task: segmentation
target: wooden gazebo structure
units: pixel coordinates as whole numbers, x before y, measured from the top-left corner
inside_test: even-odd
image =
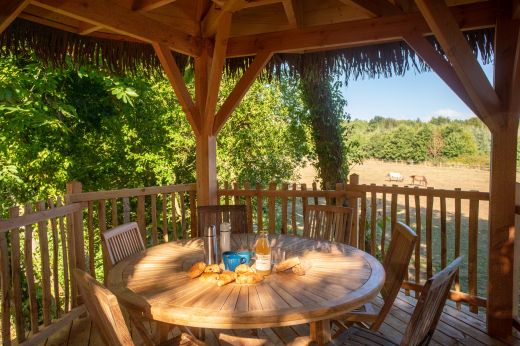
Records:
[[[289,65],[300,55],[386,44],[396,44],[413,49],[475,113],[490,129],[492,136],[490,199],[488,310],[488,333],[493,336],[503,337],[511,334],[514,287],[515,201],[516,157],[520,92],[520,2],[512,0],[483,1],[479,0],[168,0],[0,0],[0,27],[3,49],[15,52],[32,45],[36,52],[52,62],[60,62],[60,55],[69,53],[77,62],[88,61],[123,70],[137,60],[149,67],[154,64],[154,51],[169,79],[196,137],[197,149],[197,192],[199,205],[215,204],[217,200],[216,161],[216,136],[254,81],[275,56],[280,66]],[[495,85],[488,81],[473,52],[491,33],[494,38]],[[234,89],[217,111],[219,88],[223,72],[227,68],[232,70],[244,72]],[[196,95],[192,98],[182,78],[182,66],[190,56],[195,67]],[[62,32],[59,45],[45,44],[43,37],[47,29]],[[120,63],[95,61],[100,53],[111,49],[109,56],[123,54]],[[464,33],[481,30],[473,43]],[[58,45],[61,50],[51,54]]]

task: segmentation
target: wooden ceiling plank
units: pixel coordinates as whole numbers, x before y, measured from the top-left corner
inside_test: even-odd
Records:
[[[288,22],[292,27],[296,28],[300,26],[300,22],[298,20],[294,6],[294,4],[293,0],[283,0],[282,5],[283,3],[284,10],[286,14]]]
[[[200,126],[197,120],[199,117],[198,110],[194,103],[183,79],[183,77],[180,71],[169,47],[166,45],[158,43],[154,43],[152,44],[164,70],[171,84],[185,114],[196,136],[200,134]]]
[[[86,2],[82,0],[69,0],[64,2],[60,0],[36,0],[31,4],[95,25],[102,26],[118,33],[139,39],[149,43],[156,42],[167,45],[171,48],[179,52],[193,56],[198,56],[200,49],[200,44],[199,39],[180,31],[175,28],[143,16],[128,9],[112,1],[98,0],[90,0]]]
[[[203,118],[203,133],[209,133],[212,131],[215,117],[216,107],[225,60],[227,46],[230,30],[232,17],[232,13],[228,12],[225,12],[220,21],[219,28],[216,34],[215,38],[213,54],[211,61],[211,65],[208,78],[208,83],[207,96],[205,106],[205,114]]]
[[[477,111],[477,115],[491,128],[494,127],[493,117],[500,112],[501,103],[493,87],[475,57],[469,45],[461,31],[457,22],[444,1],[434,0],[416,0],[417,6],[435,35],[445,53],[472,101]]]
[[[226,13],[232,13],[237,11],[245,7],[249,3],[245,0],[228,0],[222,7],[212,6],[202,21],[201,28],[202,26],[202,33],[204,37],[211,37],[217,33],[217,30],[221,24],[221,21],[225,14]]]
[[[388,42],[401,40],[405,34],[415,30],[424,35],[432,32],[420,13],[415,12],[400,15],[359,20],[348,22],[306,27],[278,32],[237,37],[230,38],[228,45],[227,57],[255,55],[259,51],[266,50],[276,52],[298,52],[309,50],[340,48]],[[491,1],[469,5],[456,6],[449,8],[463,30],[495,26],[495,5]]]
[[[131,8],[135,11],[141,11],[145,12],[153,10],[162,7],[171,3],[175,2],[177,0],[136,0]]]
[[[415,10],[416,10],[414,0],[395,0],[396,5],[400,7],[403,12],[409,12]]]
[[[244,73],[222,105],[216,115],[213,127],[213,133],[217,135],[233,112],[239,104],[258,76],[271,58],[273,54],[272,52],[259,52],[251,64]]]
[[[461,82],[450,64],[433,46],[424,36],[416,32],[412,32],[404,36],[404,39],[407,43],[430,67],[451,89],[475,114],[477,111]]]
[[[386,0],[340,0],[341,2],[349,4],[350,3],[354,3],[363,8],[378,16],[389,16],[401,14],[402,10],[396,6],[395,6]]]
[[[32,1],[28,0],[0,0],[0,34],[4,31],[29,4]]]

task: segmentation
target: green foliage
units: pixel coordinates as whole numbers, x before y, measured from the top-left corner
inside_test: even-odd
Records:
[[[444,146],[443,144],[442,155],[448,159],[455,158],[465,155],[474,155],[477,151],[477,147],[475,141],[470,132],[466,130],[459,125],[447,125],[441,130]]]
[[[464,121],[454,120],[444,117],[432,118],[429,122],[388,119],[377,116],[369,121],[357,120],[353,122],[352,137],[358,141],[359,145],[360,156],[366,158],[375,158],[385,160],[396,160],[414,162],[432,161],[434,162],[450,160],[471,163],[489,161],[490,139],[490,132],[478,118],[472,118]]]
[[[65,69],[46,67],[33,58],[20,59],[9,57],[0,59],[0,212],[5,216],[6,208],[14,204],[63,194],[66,182],[73,180],[82,181],[85,190],[96,190],[195,182],[195,138],[168,81],[162,76],[151,77],[137,74],[132,76],[115,76],[87,68],[76,69],[72,67]],[[256,82],[243,102],[236,110],[218,138],[218,178],[265,183],[271,180],[281,181],[293,178],[296,167],[300,166],[310,152],[307,127],[303,120],[305,114],[297,86],[289,81],[268,83]],[[224,93],[229,92],[235,84],[236,80],[224,80]],[[185,76],[190,90],[195,89],[189,69]]]
[[[312,140],[314,144],[316,155],[315,159],[313,163],[321,180],[322,187],[328,187],[336,183],[345,181],[349,170],[344,140],[345,132],[342,126],[342,121],[347,121],[350,119],[349,115],[345,112],[346,102],[341,93],[341,83],[338,82],[334,83],[332,77],[315,78],[307,76],[303,76],[301,80],[301,88],[304,102],[308,110],[308,123],[312,131]]]

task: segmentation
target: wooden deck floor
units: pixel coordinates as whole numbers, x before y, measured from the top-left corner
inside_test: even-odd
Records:
[[[470,313],[463,307],[463,311],[458,311],[452,304],[448,304],[445,309],[430,345],[520,345],[520,333],[516,332],[510,340],[504,341],[499,341],[488,336],[485,331],[485,316]],[[263,339],[247,345],[306,345],[309,328],[306,324],[289,328],[278,328],[254,330],[206,330],[206,344],[211,345],[230,345],[231,337],[244,337],[256,339]],[[73,322],[70,327],[64,329],[48,340],[44,345],[48,346],[55,345],[72,345],[76,346],[103,345],[96,328],[92,324],[89,318],[81,318]],[[412,297],[407,296],[401,292],[396,300],[393,308],[379,332],[399,344],[417,300]],[[379,305],[383,302],[379,298],[375,305]],[[220,343],[218,336],[223,333]]]

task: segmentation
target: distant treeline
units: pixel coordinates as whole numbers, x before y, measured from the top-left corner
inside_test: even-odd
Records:
[[[448,161],[453,161],[465,164],[478,165],[489,165],[489,157],[491,140],[489,131],[477,117],[466,120],[455,120],[445,117],[436,117],[427,122],[416,120],[399,120],[377,116],[368,121],[360,120],[352,120],[347,127],[346,137],[349,149],[361,159],[372,158],[384,160],[397,160],[417,163],[427,161],[437,162]]]

